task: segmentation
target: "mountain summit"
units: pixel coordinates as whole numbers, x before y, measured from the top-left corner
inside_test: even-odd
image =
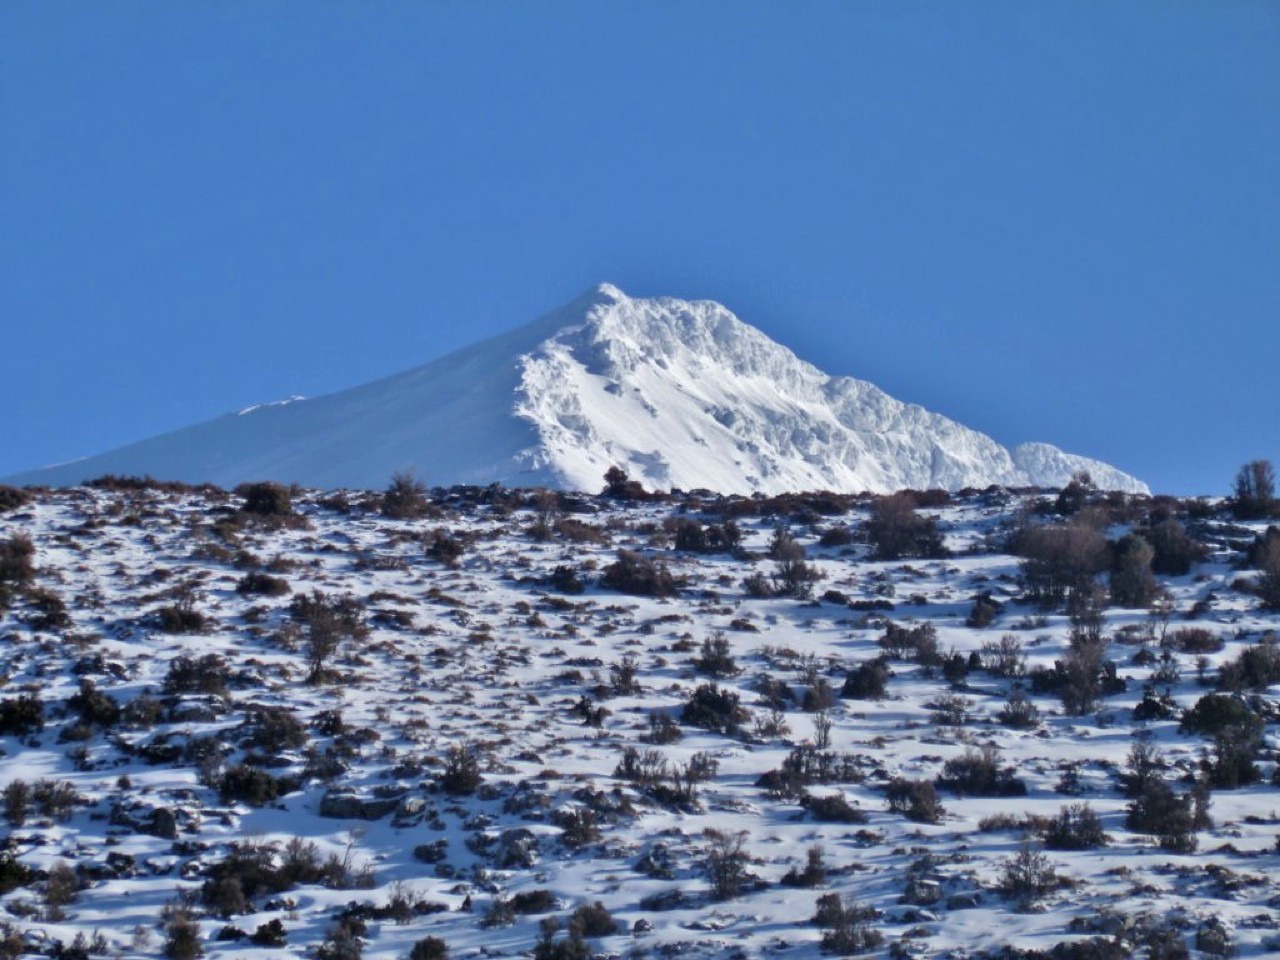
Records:
[[[898,401],[866,381],[827,375],[713,302],[630,297],[606,283],[535,322],[403,373],[328,396],[265,404],[86,459],[9,478],[12,483],[66,485],[109,473],[232,485],[245,481],[271,479],[318,487],[381,488],[395,471],[411,470],[432,484],[474,483],[598,490],[606,469],[616,464],[650,488],[702,488],[739,493],[815,489],[846,491],[1012,486],[1060,486],[1084,469],[1101,488],[1146,493],[1142,482],[1108,465],[1037,443],[1007,449],[990,438],[918,406]]]

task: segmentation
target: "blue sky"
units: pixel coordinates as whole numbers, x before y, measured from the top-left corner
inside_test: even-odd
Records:
[[[1262,456],[1280,463],[1280,4],[1269,2],[671,2],[9,2],[0,6],[0,344],[8,400],[0,416],[0,474],[83,456],[265,400],[329,392],[415,365],[538,316],[604,279],[632,294],[716,299],[826,371],[861,377],[1011,444],[1035,439],[1111,462],[1167,493],[1225,493],[1239,464]]]

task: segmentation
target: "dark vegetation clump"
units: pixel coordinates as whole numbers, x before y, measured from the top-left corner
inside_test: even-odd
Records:
[[[1026,785],[1013,774],[1013,769],[1000,766],[998,752],[994,746],[985,745],[979,749],[967,748],[963,755],[948,760],[936,782],[938,787],[949,790],[963,796],[998,797],[1023,796],[1026,792]]]
[[[885,631],[878,643],[888,656],[903,659],[910,659],[930,667],[939,665],[942,659],[937,637],[937,632],[933,622],[926,622],[912,626],[905,626],[891,622],[887,622]]]
[[[985,591],[974,598],[973,605],[966,620],[966,626],[978,629],[990,626],[1003,610],[1003,604],[993,598],[990,591]]]
[[[1234,659],[1219,667],[1218,684],[1219,689],[1235,691],[1261,690],[1280,681],[1280,646],[1274,634],[1268,633],[1257,643],[1246,648]]]
[[[1086,802],[1064,806],[1045,830],[1044,839],[1046,848],[1056,850],[1090,850],[1105,846],[1109,839],[1103,828],[1101,820]]]
[[[427,499],[425,486],[410,473],[395,473],[382,499],[381,514],[389,519],[404,520],[418,519],[428,515],[430,511],[430,505]]]
[[[18,509],[27,505],[31,502],[31,496],[24,490],[11,486],[0,484],[0,513]]]
[[[660,598],[674,596],[678,591],[678,582],[664,563],[625,549],[618,551],[615,562],[605,567],[600,581],[601,587],[627,594]]]
[[[842,956],[854,956],[871,952],[879,948],[884,943],[884,934],[873,927],[872,923],[879,915],[875,909],[855,902],[836,893],[829,893],[819,898],[812,923],[823,930],[820,945],[822,952]]]
[[[847,676],[841,690],[841,697],[850,699],[869,700],[883,699],[887,694],[887,685],[892,673],[885,658],[876,658],[857,665]]]
[[[218,787],[220,798],[224,803],[238,801],[254,806],[264,806],[275,801],[280,797],[298,788],[299,784],[298,779],[289,777],[278,778],[265,770],[246,765],[238,765],[227,769],[222,775]]]
[[[859,755],[818,748],[815,744],[804,743],[793,748],[779,768],[765,772],[756,783],[774,797],[797,799],[805,796],[807,787],[815,785],[854,784],[862,782],[866,777],[862,767],[862,759]]]
[[[23,533],[6,539],[0,539],[0,613],[7,609],[15,596],[29,586],[35,575],[34,559],[35,555],[35,548],[31,538]]]
[[[18,696],[0,699],[0,735],[27,736],[42,730],[45,722],[44,704],[36,693],[24,693]]]
[[[653,495],[646,491],[640,482],[629,478],[628,474],[618,466],[609,467],[604,476],[605,486],[601,495],[608,498],[625,502],[637,502],[652,499]]]
[[[293,515],[292,495],[289,488],[273,481],[240,485],[234,492],[243,498],[242,509],[245,513],[261,517],[277,518]]]
[[[893,778],[886,787],[886,796],[890,810],[902,814],[908,819],[916,822],[932,824],[940,822],[946,812],[931,781],[920,779]]]
[[[689,725],[730,735],[736,735],[749,714],[741,705],[739,695],[714,683],[703,683],[697,687],[683,707],[680,721]]]
[[[870,518],[865,527],[866,538],[873,548],[873,555],[876,559],[891,560],[906,558],[940,558],[948,555],[943,539],[935,518],[918,514],[916,510],[916,498],[905,492],[882,497],[873,502]]]
[[[254,571],[246,574],[237,582],[236,592],[241,595],[256,595],[274,597],[283,596],[290,593],[291,589],[287,580],[262,572]]]
[[[169,694],[191,694],[226,695],[231,675],[230,669],[223,658],[216,654],[207,654],[198,658],[182,654],[171,661],[163,684],[164,691]]]
[[[474,745],[455,745],[448,750],[444,758],[444,768],[439,778],[439,786],[445,793],[456,796],[464,796],[474,794],[481,784],[483,778],[481,770],[479,751]]]
[[[1276,488],[1275,469],[1269,460],[1256,460],[1242,466],[1236,476],[1230,506],[1235,516],[1242,520],[1255,520],[1280,516],[1280,503],[1275,494]]]
[[[1029,601],[1045,607],[1062,605],[1070,591],[1086,587],[1109,565],[1109,552],[1106,540],[1101,533],[1087,522],[1078,517],[1065,524],[1050,524],[1023,526],[1014,532],[1008,544],[1010,552],[1023,558],[1022,573]]]
[[[728,639],[722,631],[718,631],[712,636],[704,639],[701,649],[701,655],[693,659],[693,666],[698,673],[717,678],[729,677],[738,673],[739,669],[732,655]]]
[[[674,541],[674,550],[702,554],[735,553],[741,548],[742,532],[736,522],[730,519],[720,523],[704,524],[694,519],[682,517],[675,519],[671,525]]]

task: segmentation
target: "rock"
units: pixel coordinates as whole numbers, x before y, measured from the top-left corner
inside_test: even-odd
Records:
[[[377,820],[391,813],[397,808],[399,801],[392,798],[362,798],[353,794],[337,792],[328,792],[322,797],[318,812],[320,816],[336,819],[344,819]]]
[[[531,867],[536,863],[539,850],[537,837],[526,828],[517,828],[505,831],[499,837],[493,854],[495,865],[500,869],[525,868]]]

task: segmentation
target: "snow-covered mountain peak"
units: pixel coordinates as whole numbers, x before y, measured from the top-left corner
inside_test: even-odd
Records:
[[[617,464],[651,488],[700,488],[742,493],[810,489],[847,491],[1008,486],[1060,486],[1085,469],[1100,487],[1145,493],[1146,485],[1114,468],[1037,443],[1008,450],[990,438],[913,404],[901,403],[866,381],[829,376],[713,301],[631,297],[605,282],[539,320],[402,374],[326,397],[269,404],[71,464],[19,476],[18,483],[71,484],[106,473],[133,474],[232,485],[246,480],[273,479],[320,487],[381,487],[395,471],[412,470],[434,484],[487,483],[597,490],[606,469]]]

